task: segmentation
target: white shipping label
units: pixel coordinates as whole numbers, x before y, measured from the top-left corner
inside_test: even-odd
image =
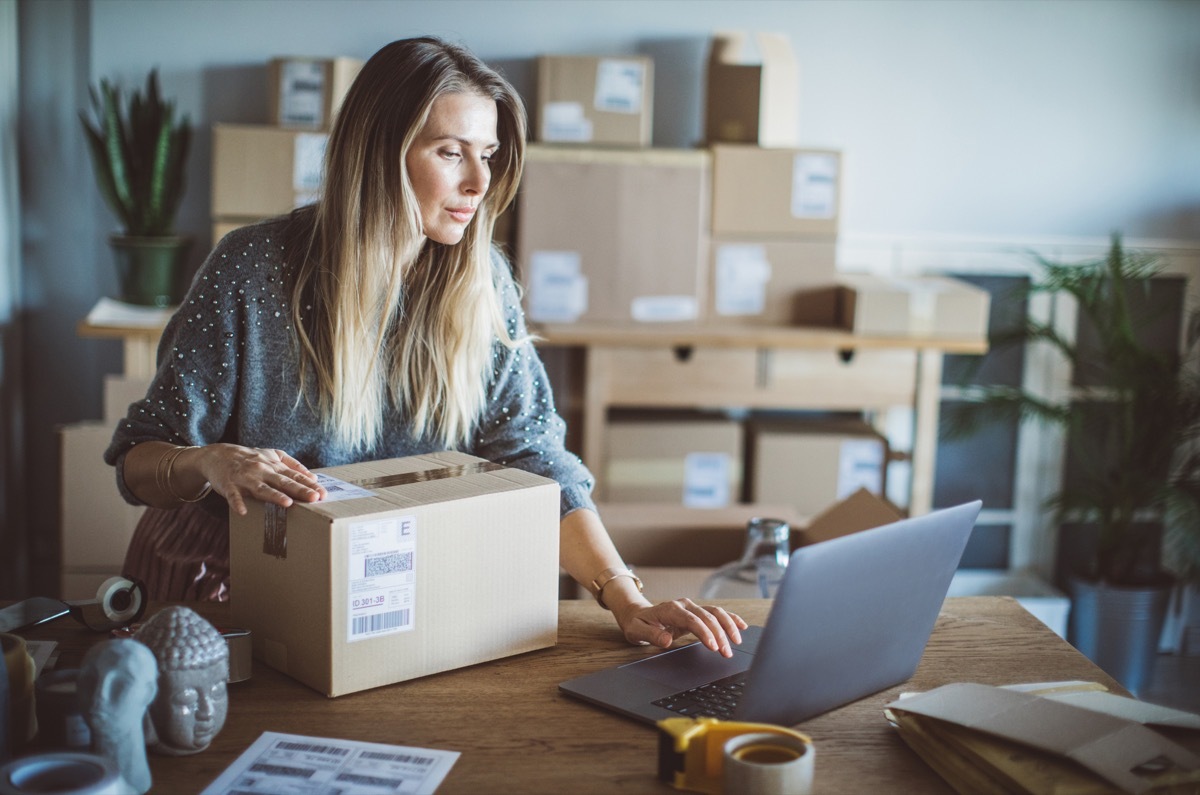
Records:
[[[741,244],[725,244],[718,248],[716,262],[715,306],[717,314],[727,316],[759,315],[764,312],[768,284],[773,273],[764,246]]]
[[[581,262],[579,252],[565,251],[535,251],[530,255],[529,280],[529,318],[536,322],[574,322],[587,310],[587,279],[581,273]]]
[[[688,507],[701,508],[717,508],[729,505],[731,496],[730,482],[731,474],[731,463],[729,454],[708,452],[689,453],[685,458],[685,477],[683,497],[683,504]]]
[[[293,189],[297,194],[310,195],[320,190],[322,166],[328,135],[316,133],[304,133],[295,135],[293,150]]]
[[[882,488],[884,461],[883,445],[879,440],[865,439],[847,439],[841,443],[840,450],[836,497],[840,500],[849,496],[860,488],[865,488],[875,494],[882,494]]]
[[[404,516],[353,522],[348,527],[347,540],[348,546],[347,643],[412,630],[414,626],[416,526],[415,516]]]
[[[634,320],[640,322],[670,322],[694,320],[698,317],[698,302],[694,297],[682,295],[669,295],[665,296],[640,296],[631,300],[631,315]]]
[[[284,126],[319,126],[324,122],[323,115],[325,88],[324,81],[325,71],[321,63],[316,61],[286,61],[282,67],[279,102],[279,123]]]
[[[598,63],[594,102],[595,110],[631,114],[639,113],[642,109],[643,97],[646,74],[645,66],[641,61],[614,59],[603,59]]]
[[[830,219],[836,216],[837,210],[837,175],[838,167],[837,158],[830,154],[807,153],[794,155],[793,163],[791,211],[794,218]]]
[[[582,104],[575,102],[548,102],[541,107],[541,140],[547,142],[562,142],[585,143],[593,140],[593,123],[585,116]]]
[[[319,485],[326,489],[327,495],[322,502],[330,502],[368,497],[372,497],[373,493],[356,485],[332,477],[326,474],[317,472],[316,476]]]

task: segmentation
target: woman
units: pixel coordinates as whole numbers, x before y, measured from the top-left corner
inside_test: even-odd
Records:
[[[560,564],[611,611],[629,642],[666,646],[689,632],[728,657],[746,622],[720,608],[699,606],[686,599],[651,605],[612,545],[591,501],[592,476],[563,445],[564,432],[541,364],[528,338],[509,266],[491,245],[494,220],[514,198],[522,167],[526,126],[523,105],[507,82],[464,49],[429,37],[393,42],[368,60],[344,99],[327,144],[322,198],[314,206],[229,234],[209,256],[159,344],[159,369],[145,399],[131,406],[106,453],[126,500],[148,506],[126,556],[126,575],[147,581],[155,599],[228,598],[228,510],[244,515],[248,497],[280,505],[317,501],[326,495],[308,468],[454,449],[553,478],[561,484]]]

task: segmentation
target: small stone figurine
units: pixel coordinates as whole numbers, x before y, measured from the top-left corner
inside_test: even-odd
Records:
[[[229,653],[226,641],[209,622],[187,607],[173,606],[159,611],[137,630],[134,637],[150,648],[158,662],[158,694],[149,709],[150,724],[149,745],[157,753],[173,756],[193,754],[206,749],[224,725],[228,704],[226,685],[229,667]]]
[[[148,791],[151,785],[151,776],[147,760],[143,727],[145,716],[157,690],[157,663],[151,651],[144,644],[131,640],[107,640],[97,644],[88,651],[82,662],[77,688],[82,717],[91,730],[93,751],[109,759],[119,771],[126,784],[139,795]]]

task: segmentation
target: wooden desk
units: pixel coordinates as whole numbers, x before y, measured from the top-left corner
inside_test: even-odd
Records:
[[[561,602],[559,643],[557,647],[331,700],[256,661],[252,680],[231,686],[228,723],[209,749],[195,756],[172,758],[151,755],[154,792],[196,793],[209,783],[265,730],[461,751],[461,756],[438,792],[471,794],[501,792],[552,793],[673,792],[656,778],[656,730],[559,694],[559,681],[651,653],[624,643],[609,615],[590,601]],[[934,793],[951,791],[897,736],[882,716],[882,708],[902,691],[923,691],[958,680],[989,684],[1078,679],[1100,681],[1116,692],[1124,692],[1119,685],[1008,597],[969,597],[948,599],[919,669],[911,681],[801,724],[817,747],[815,791],[822,793]],[[52,625],[24,632],[27,637],[59,640],[62,651],[58,667],[76,666],[87,646],[100,637],[65,618]],[[725,603],[752,622],[765,620],[767,602],[739,601]],[[197,609],[219,625],[227,622],[228,605],[203,605]]]
[[[865,336],[832,329],[682,325],[642,326],[586,324],[538,325],[532,330],[549,345],[583,348],[584,353],[582,459],[602,479],[607,459],[603,436],[609,407],[741,408],[838,411],[871,411],[903,406],[914,411],[909,510],[918,516],[932,509],[942,362],[946,353],[983,354],[988,348],[984,338],[954,338]]]

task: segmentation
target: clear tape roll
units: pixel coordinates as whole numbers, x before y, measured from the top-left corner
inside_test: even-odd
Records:
[[[722,792],[731,795],[811,795],[813,784],[815,749],[812,744],[796,736],[762,732],[739,735],[727,741],[724,747]]]

